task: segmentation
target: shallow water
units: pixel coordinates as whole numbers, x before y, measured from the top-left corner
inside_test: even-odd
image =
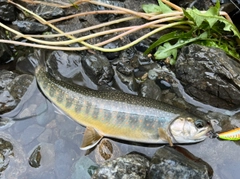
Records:
[[[8,167],[3,173],[2,178],[35,179],[74,179],[81,178],[86,179],[91,177],[87,172],[87,168],[92,165],[95,165],[100,160],[94,151],[87,157],[84,156],[85,152],[80,150],[79,147],[81,144],[84,128],[74,121],[70,119],[58,110],[49,102],[45,98],[38,89],[36,85],[33,85],[29,91],[26,98],[22,100],[23,104],[14,112],[8,114],[9,116],[18,114],[15,118],[23,118],[29,116],[33,116],[22,120],[16,119],[11,125],[0,127],[0,136],[6,140],[10,141],[14,147],[14,156],[10,157],[10,162]],[[240,168],[239,162],[240,164],[239,152],[240,148],[238,141],[237,143],[229,141],[220,141],[216,139],[207,139],[204,141],[196,144],[186,145],[180,145],[182,146],[198,157],[204,160],[211,165],[214,171],[214,179],[237,179]],[[116,157],[134,151],[140,152],[151,157],[157,149],[158,145],[153,147],[133,145],[117,142],[111,140],[117,148]],[[41,145],[41,160],[40,167],[34,168],[30,166],[28,160],[34,149]],[[236,118],[231,121],[236,125],[239,125],[239,120]]]

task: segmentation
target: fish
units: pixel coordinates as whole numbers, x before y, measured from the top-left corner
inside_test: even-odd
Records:
[[[229,140],[233,141],[240,140],[240,128],[237,128],[224,132],[216,134],[217,136],[217,138],[225,140]]]
[[[103,137],[119,139],[125,141],[149,144],[164,144],[169,143],[171,146],[174,143],[194,143],[202,141],[207,137],[207,133],[212,129],[210,123],[183,110],[156,100],[132,95],[117,91],[102,91],[90,89],[76,85],[71,85],[53,77],[48,71],[46,66],[38,65],[35,71],[35,74],[38,85],[44,95],[58,108],[71,118],[81,125],[86,127],[83,137],[82,143],[80,148],[83,150],[88,150],[96,146]]]

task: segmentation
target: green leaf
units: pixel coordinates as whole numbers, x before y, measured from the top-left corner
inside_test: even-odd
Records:
[[[144,4],[142,5],[142,9],[143,9],[145,13],[160,13],[158,14],[162,13],[162,11],[160,7],[161,6],[159,6],[155,4]]]
[[[174,63],[177,57],[177,49],[182,47],[183,46],[198,40],[205,40],[209,37],[208,36],[207,32],[203,32],[202,34],[194,38],[186,39],[180,39],[173,45],[172,45],[168,42],[164,43],[164,45],[159,47],[157,51],[154,55],[156,59],[164,59],[172,56],[174,61],[171,62]]]
[[[168,42],[172,40],[179,39],[188,38],[192,38],[192,34],[193,30],[190,31],[186,33],[184,32],[179,31],[181,30],[177,30],[172,32],[171,32],[163,35],[148,48],[144,53],[144,55],[146,55],[150,53],[153,49],[162,44],[166,42]]]
[[[161,9],[162,13],[168,13],[173,11],[170,7],[165,4],[160,0],[158,0],[159,6]]]
[[[155,58],[158,59],[163,59],[173,56],[174,60],[177,56],[177,49],[175,48],[171,48],[173,47],[169,42],[165,42],[163,46],[159,46],[159,47],[156,53],[155,54]]]
[[[212,26],[221,26],[222,23],[224,25],[223,30],[223,31],[227,31],[231,32],[236,36],[239,38],[240,38],[240,34],[238,30],[235,25],[230,22],[223,17],[219,15],[219,12],[220,4],[218,0],[215,6],[210,8],[209,10],[204,13],[194,8],[195,9],[191,9],[183,10],[184,14],[189,20],[193,21],[198,28],[202,28],[201,27],[206,21],[208,24],[210,29],[214,27]],[[205,28],[204,28],[205,30],[207,29]],[[221,33],[220,31],[219,33]]]
[[[225,53],[234,58],[238,60],[240,60],[240,56],[238,52],[236,50],[235,45],[237,44],[232,44],[225,40],[213,39],[207,39],[209,40],[202,41],[198,41],[195,43],[202,45],[210,47],[213,47],[218,48],[224,51],[225,51]]]

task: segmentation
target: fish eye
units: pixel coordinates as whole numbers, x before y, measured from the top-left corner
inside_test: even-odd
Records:
[[[206,126],[206,122],[202,120],[199,119],[194,122],[194,123],[197,128],[202,128]]]

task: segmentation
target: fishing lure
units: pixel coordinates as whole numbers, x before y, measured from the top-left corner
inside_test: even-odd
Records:
[[[229,131],[216,134],[217,136],[217,138],[226,140],[230,140],[234,141],[236,140],[240,140],[240,128],[237,128],[233,129]]]

